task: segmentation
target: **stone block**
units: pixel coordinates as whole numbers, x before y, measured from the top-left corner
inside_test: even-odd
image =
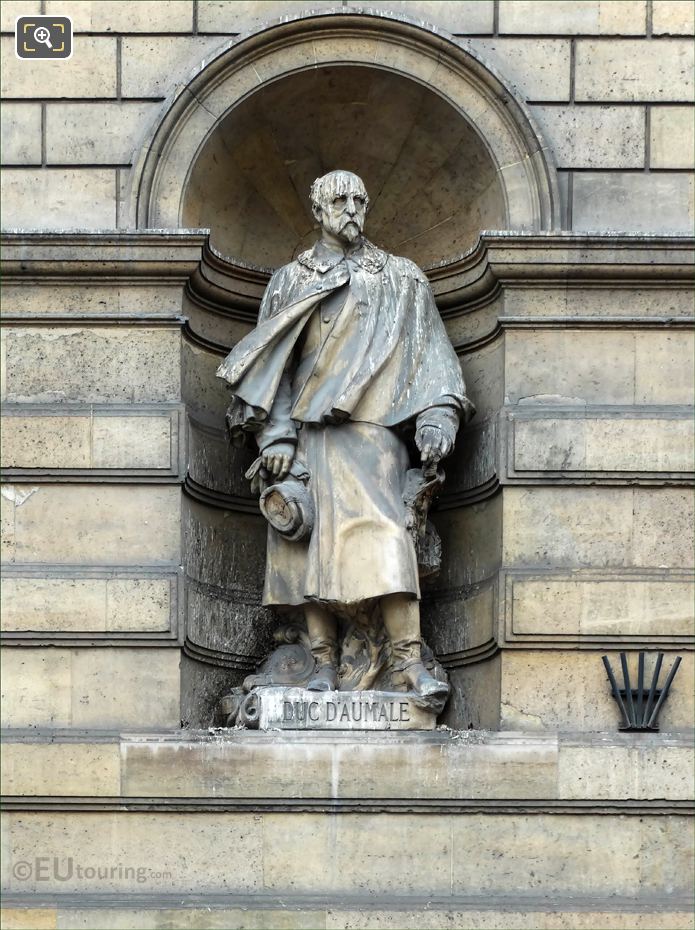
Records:
[[[27,62],[17,58],[14,49],[14,36],[1,38],[3,66],[0,78],[0,95],[4,98],[104,98],[116,96],[117,73],[117,41],[115,37],[75,36],[72,58],[65,60],[36,60],[27,68]]]
[[[413,19],[433,25],[450,33],[460,35],[493,34],[493,3],[489,0],[461,0],[453,4],[447,0],[417,0],[416,4],[408,0],[378,0],[369,3],[369,8],[379,11],[384,10],[403,14]]]
[[[2,654],[3,682],[3,726],[10,728],[84,728],[107,729],[156,727],[171,728],[179,725],[179,651],[171,648],[78,648],[7,647]]]
[[[2,726],[13,727],[36,727],[43,726],[57,728],[69,726],[71,717],[71,653],[67,650],[7,648],[0,653],[0,666],[2,670]]]
[[[695,215],[694,194],[695,186],[692,174],[640,174],[587,172],[575,175],[573,198],[573,229],[578,232],[591,230],[677,234],[687,235],[692,231]]]
[[[3,930],[57,930],[57,909],[53,908],[3,908],[0,912],[0,920]],[[22,3],[22,9],[26,10],[26,6]]]
[[[490,39],[473,39],[463,43],[464,47],[468,47],[485,63],[489,63],[505,82],[514,85],[524,100],[559,101],[569,101],[570,77],[570,42],[563,39],[494,38]]]
[[[621,719],[618,707],[611,693],[600,651],[566,651],[538,652],[508,650],[502,653],[502,701],[501,730],[519,730],[612,731],[617,734]],[[692,731],[694,711],[693,654],[684,654],[683,660],[674,680],[668,697],[659,715],[660,731],[665,734],[678,730]],[[660,679],[663,683],[677,652],[666,652]],[[636,654],[628,653],[631,680],[636,681]],[[618,652],[607,652],[614,671],[621,668]],[[647,664],[647,676],[651,677],[653,659]]]
[[[606,829],[606,817],[599,815],[512,815],[503,818],[475,815],[452,820],[453,847],[452,868],[452,885],[454,892],[473,894],[495,893],[502,886],[507,894],[537,892],[546,895],[566,895],[583,894],[616,896],[655,893],[664,888],[663,880],[649,869],[647,861],[661,855],[675,871],[666,885],[670,891],[687,892],[689,848],[693,825],[684,817],[675,818],[666,828],[669,840],[673,837],[673,846],[668,848],[660,818],[611,818],[610,829]]]
[[[695,10],[689,0],[653,0],[652,23],[652,30],[654,35],[692,35],[695,31]]]
[[[695,542],[695,499],[691,490],[680,488],[634,488],[633,493],[633,530],[632,557],[634,564],[643,566],[656,565],[660,567],[675,566],[692,567],[695,560],[694,552]]]
[[[223,893],[249,893],[263,888],[263,818],[253,814],[198,813],[191,816],[162,813],[101,813],[97,822],[93,813],[64,812],[32,813],[21,812],[9,818],[9,856],[4,857],[8,889],[25,893],[155,892],[184,894],[196,890],[208,890]],[[44,880],[34,874],[23,882],[11,875],[12,864],[18,861],[34,862],[37,856],[46,857],[51,868],[54,858],[58,860],[60,872],[49,871]],[[296,824],[285,819],[286,827],[280,835],[271,834],[279,857],[290,843]],[[301,857],[295,857],[295,869],[301,869]],[[68,859],[72,859],[72,875],[68,870]]]
[[[624,745],[592,745],[577,746],[561,742],[559,756],[558,791],[560,799],[658,799],[663,798],[688,800],[692,793],[691,774],[694,761],[692,747],[662,746],[646,743],[635,745],[626,734]]]
[[[177,401],[180,395],[179,370],[180,336],[178,330],[116,327],[85,328],[69,327],[55,329],[29,327],[14,329],[7,334],[5,361],[7,367],[6,400],[22,403],[78,402],[89,403],[152,403]]]
[[[70,416],[29,416],[15,415],[3,417],[0,438],[2,463],[5,468],[83,469],[158,469],[167,470],[171,468],[172,421],[170,416],[89,416],[77,414]]]
[[[107,315],[118,313],[127,316],[157,315],[166,316],[176,316],[181,314],[181,286],[161,285],[156,286],[79,284],[71,283],[57,288],[52,285],[48,288],[35,283],[30,289],[23,285],[5,284],[2,288],[2,299],[6,314],[45,314],[47,306],[51,308],[51,312],[63,315],[79,316],[83,314]]]
[[[106,581],[106,629],[111,632],[130,632],[167,631],[171,625],[171,612],[172,582],[168,579],[142,578],[140,579],[110,579]]]
[[[335,9],[335,4],[330,0],[310,0],[309,6],[304,0],[235,0],[234,4],[223,0],[198,0],[198,30],[203,33],[236,34],[253,30],[263,23],[268,23],[281,18],[296,15],[309,10]]]
[[[504,546],[505,563],[511,567],[516,565],[558,567],[688,567],[692,565],[693,509],[692,494],[679,488],[537,487],[529,489],[511,487],[505,489],[503,506]]]
[[[643,107],[599,106],[586,107],[578,106],[563,107],[544,106],[531,108],[543,132],[545,140],[554,155],[557,167],[596,168],[642,168],[644,164],[645,149],[644,138],[645,115]]]
[[[106,168],[58,169],[45,169],[33,170],[14,168],[4,170],[0,179],[4,206],[3,217],[3,229],[46,229],[78,228],[87,229],[111,229],[115,227],[116,214],[115,187],[115,170]]]
[[[44,744],[20,743],[4,743],[2,753],[2,794],[8,796],[99,796],[114,797],[120,795],[120,767],[119,748],[116,743],[78,743],[64,742]]]
[[[652,40],[648,42],[638,40],[618,39],[610,42],[578,40],[576,48],[576,71],[575,98],[577,102],[590,101],[637,101],[692,102],[694,86],[693,66],[694,60],[692,42],[685,40]]]
[[[519,901],[519,910],[508,910],[449,907],[445,909],[434,907],[431,903],[421,910],[353,910],[333,908],[327,912],[325,927],[329,930],[393,930],[395,925],[404,930],[439,930],[443,927],[454,927],[460,930],[595,930],[599,927],[603,930],[692,930],[692,918],[688,912],[673,910],[649,910],[644,903],[638,911],[633,908],[607,911],[591,909],[577,910],[574,904],[567,904],[559,911],[554,909],[539,911]],[[155,926],[148,923],[122,925],[128,927]],[[99,924],[79,924],[79,927],[92,928]]]
[[[507,334],[505,342],[505,383],[506,403],[525,404],[535,403],[573,405],[596,404],[626,405],[643,404],[693,404],[693,335],[687,332],[651,331],[604,331],[600,333],[588,330],[538,330]]]
[[[132,162],[137,142],[157,115],[159,108],[156,103],[123,102],[116,102],[48,104],[46,108],[46,164],[91,164],[128,165]]]
[[[169,469],[176,464],[171,462],[172,422],[170,416],[105,416],[94,418],[92,436],[92,468],[126,468]]]
[[[3,119],[0,125],[1,137],[1,151],[2,163],[8,165],[40,165],[42,160],[41,151],[41,106],[37,103],[15,103],[5,102],[3,106]]]
[[[11,0],[3,0],[0,11],[0,28],[2,32],[10,32],[14,33],[16,17],[21,16],[41,13],[41,5],[40,0]]]
[[[7,576],[3,579],[2,629],[7,632],[29,631],[34,632],[150,632],[165,631],[170,628],[171,598],[171,581],[167,578],[91,578]]]
[[[131,33],[135,32],[162,33],[191,32],[193,23],[193,0],[139,0],[136,4],[126,5],[118,0],[82,0],[66,4],[61,0],[47,0],[45,7],[46,14],[71,15],[74,32],[100,32]]]
[[[655,168],[672,168],[691,169],[695,167],[695,109],[691,107],[665,107],[652,107],[650,111],[650,167]]]
[[[91,459],[90,438],[91,421],[88,416],[40,416],[3,416],[0,442],[2,465],[6,468],[89,468]]]
[[[547,34],[589,35],[644,35],[646,31],[646,1],[641,0],[583,0],[579,3],[575,0],[501,0],[499,7],[499,30],[501,34],[507,33],[540,35]]]
[[[669,472],[692,471],[695,467],[695,426],[690,418],[666,419],[602,417],[592,417],[588,415],[584,418],[543,418],[514,421],[513,444],[513,462],[515,471],[592,472],[637,471]]]
[[[36,486],[6,485],[3,491],[14,495],[15,562],[46,562],[60,564],[146,564],[178,561],[180,545],[180,489],[176,486],[100,485],[83,485],[62,484]]]
[[[695,335],[691,332],[640,332],[635,334],[635,404],[672,404],[693,405],[695,398]]]
[[[504,563],[511,567],[518,565],[557,567],[610,566],[621,567],[632,564],[633,494],[631,488],[558,488],[536,487],[529,489],[505,488],[503,504],[504,548]]]
[[[630,332],[596,332],[586,330],[539,330],[509,333],[505,340],[505,390],[507,403],[518,404],[540,403],[549,404],[632,404],[634,400],[634,335]]]
[[[693,582],[680,578],[650,580],[634,577],[613,579],[608,575],[600,579],[576,576],[572,578],[538,577],[513,577],[511,627],[515,636],[580,636],[687,637],[692,633]]]
[[[266,930],[270,927],[280,930],[326,930],[326,911],[320,908],[300,909],[276,909],[271,907],[246,905],[242,908],[216,908],[108,909],[63,909],[59,912],[60,930],[94,930],[108,925],[109,930],[162,930],[162,926],[175,927],[179,930],[228,930],[232,927],[241,930]],[[655,926],[655,930],[661,930],[661,924]]]
[[[208,57],[213,50],[226,43],[221,37],[128,36],[122,39],[122,97],[166,97],[177,82],[184,79]]]

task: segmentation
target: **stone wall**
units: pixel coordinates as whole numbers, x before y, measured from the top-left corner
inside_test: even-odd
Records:
[[[445,544],[445,569],[423,600],[425,631],[455,685],[443,729],[431,734],[207,734],[217,699],[251,670],[268,646],[273,622],[258,606],[264,527],[221,429],[226,396],[213,376],[220,357],[251,327],[268,272],[215,253],[205,230],[184,230],[183,216],[206,228],[231,230],[253,252],[249,229],[264,213],[230,214],[217,226],[226,175],[219,167],[243,129],[247,161],[233,160],[241,193],[248,160],[274,192],[278,242],[285,222],[305,235],[273,158],[253,162],[253,128],[224,110],[244,97],[263,103],[228,67],[241,34],[307,11],[298,2],[6,2],[2,4],[2,193],[4,234],[2,427],[4,793],[7,797],[4,927],[182,926],[612,928],[686,928],[691,922],[689,809],[693,708],[693,336],[693,7],[689,0],[373,2],[363,17],[354,5],[317,2],[315,73],[334,65],[359,107],[375,98],[369,62],[399,74],[355,143],[367,165],[387,163],[396,140],[391,99],[413,83],[422,102],[437,92],[436,120],[412,121],[421,157],[397,165],[406,178],[431,156],[439,167],[423,228],[442,265],[423,260],[478,411],[457,447],[435,519]],[[684,659],[655,734],[621,734],[600,656],[626,650],[633,674],[639,649]],[[28,64],[13,57],[14,17],[40,12],[72,15],[76,49],[70,61]],[[273,104],[286,107],[290,73],[305,66],[289,25],[274,47]],[[469,165],[482,189],[457,227],[449,182]],[[95,874],[43,877],[37,856],[90,869]],[[144,200],[147,170],[181,161]],[[522,138],[526,175],[509,155]],[[174,118],[192,99],[197,105],[188,123]],[[437,35],[438,29],[456,36],[455,55]],[[439,71],[425,68],[437,41]],[[169,217],[160,231],[141,217]],[[274,125],[292,127],[292,110]]]

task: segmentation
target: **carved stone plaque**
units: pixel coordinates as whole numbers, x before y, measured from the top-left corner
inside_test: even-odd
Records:
[[[436,713],[418,706],[411,695],[405,693],[369,691],[328,691],[320,692],[299,688],[258,688],[254,693],[257,700],[256,710],[251,715],[257,717],[257,727],[262,730],[278,729],[289,730],[413,730],[434,729],[436,722]],[[248,718],[250,708],[246,708]]]

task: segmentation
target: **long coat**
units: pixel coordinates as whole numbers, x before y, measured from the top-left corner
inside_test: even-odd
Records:
[[[415,552],[404,522],[403,486],[409,462],[400,427],[430,425],[439,427],[453,439],[460,421],[473,415],[458,361],[443,325],[424,274],[411,261],[385,253],[364,240],[360,248],[346,258],[320,243],[274,274],[263,298],[257,327],[239,342],[216,372],[230,384],[233,398],[228,419],[233,441],[243,441],[244,433],[255,433],[261,451],[278,440],[297,444],[296,458],[308,468],[316,518],[309,541],[287,541],[269,528],[264,604],[297,605],[309,600],[345,606],[399,591],[419,596]]]

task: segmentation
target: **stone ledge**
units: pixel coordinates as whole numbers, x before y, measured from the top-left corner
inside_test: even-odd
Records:
[[[206,731],[116,732],[8,730],[4,734],[3,791],[12,809],[183,810],[366,811],[585,813],[667,814],[685,812],[691,793],[693,735],[686,732],[666,734],[540,734],[479,731],[379,732],[302,732]]]

